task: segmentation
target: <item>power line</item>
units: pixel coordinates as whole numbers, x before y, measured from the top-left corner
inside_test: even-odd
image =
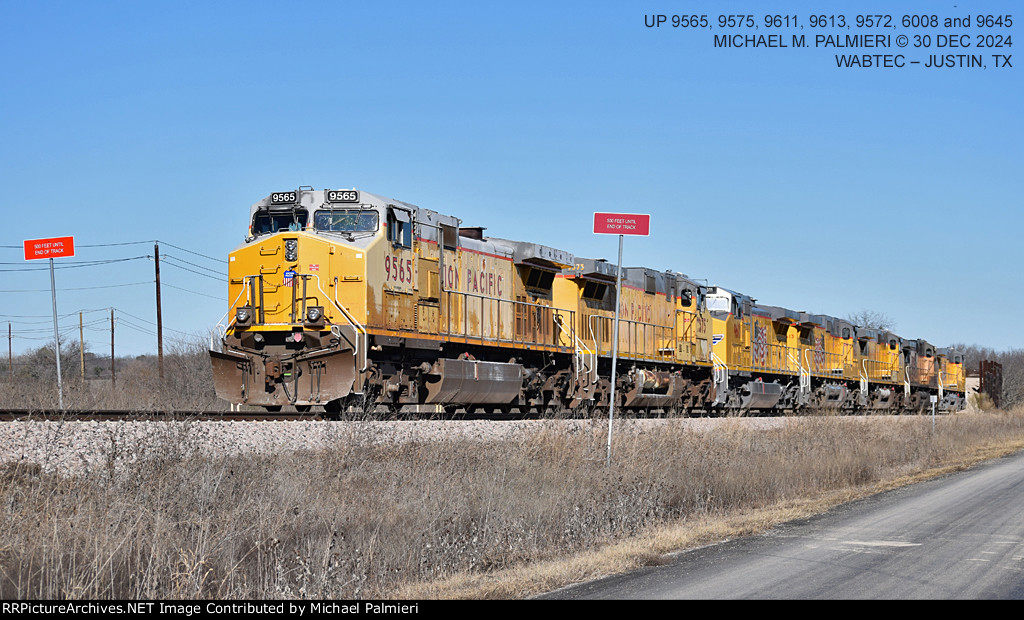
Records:
[[[224,301],[223,297],[209,295],[188,289],[183,288],[168,284],[165,282],[161,285],[171,288],[179,290],[197,295],[202,296],[220,301]]]
[[[218,277],[207,274],[183,267],[172,262],[167,263],[167,264],[191,273],[202,276],[222,282],[227,280],[227,276]]]
[[[211,272],[225,278],[227,274],[224,271],[218,270],[200,265],[184,260],[172,255],[164,255],[163,258],[187,264],[191,266]]]
[[[145,240],[110,243],[84,244],[76,244],[76,248],[91,248],[114,247],[136,245],[162,244],[193,255],[201,257],[214,262],[226,264],[228,261],[222,258],[217,258],[178,246],[169,242],[156,239],[152,240]],[[0,245],[0,249],[23,249],[24,245]]]
[[[99,261],[88,261],[80,263],[72,263],[64,262],[54,265],[54,269],[66,269],[75,268],[88,267],[152,258],[147,255],[128,258],[103,260]],[[24,267],[20,269],[0,269],[0,272],[19,272],[46,271],[50,270],[48,266],[39,266],[37,267]],[[11,265],[24,263],[0,263]]]
[[[71,312],[59,315],[57,319],[65,319],[81,313],[85,314],[97,312],[108,312],[112,309],[108,307],[109,308],[89,309],[81,309]],[[52,320],[52,316],[48,315],[38,315],[40,314],[29,315],[0,314],[0,317],[27,318],[40,318],[47,317],[47,320]]]
[[[139,321],[141,321],[150,325],[156,326],[156,323],[137,316],[124,311],[114,307],[115,312],[125,315]],[[183,334],[189,334],[186,332],[167,327],[165,325],[165,329]]]
[[[14,333],[18,333],[52,332],[52,318],[47,320],[30,322],[26,321],[6,321],[12,325],[41,325],[49,323],[50,327],[47,328],[39,327],[30,328],[20,327]],[[62,324],[58,324],[61,329],[73,329],[77,326],[77,322],[71,323],[66,321]],[[83,324],[83,326],[94,325],[104,323],[106,319],[97,319]]]
[[[117,321],[117,324],[122,327],[127,328],[152,337],[156,337],[156,332],[139,327],[125,321]]]
[[[83,244],[76,246],[79,247],[87,248],[100,247],[106,247],[123,246],[130,245],[149,244],[156,243],[156,240],[147,240],[145,241],[121,242],[117,243],[97,244]]]
[[[227,260],[215,258],[177,246],[168,242],[160,241],[159,240],[155,243],[160,243],[182,251],[202,257],[215,262],[227,264]]]
[[[115,288],[142,285],[149,285],[154,284],[152,280],[149,281],[121,284],[84,287],[62,287],[60,291],[70,291],[89,290]],[[11,290],[0,290],[0,293],[13,293],[36,292],[50,292],[50,289],[13,289]]]

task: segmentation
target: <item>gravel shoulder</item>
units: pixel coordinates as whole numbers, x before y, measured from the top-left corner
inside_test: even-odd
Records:
[[[453,440],[500,441],[549,430],[568,433],[607,431],[607,420],[467,421],[415,420],[408,421],[333,422],[329,421],[264,421],[256,422],[186,421],[164,422],[142,421],[17,421],[0,424],[0,463],[36,463],[46,471],[71,475],[134,462],[151,454],[166,455],[168,445],[183,455],[227,456],[322,449],[339,444]],[[682,425],[696,432],[706,432],[732,423],[763,428],[777,428],[792,422],[794,418],[685,418],[678,419],[616,420],[614,433],[651,432],[666,424]]]

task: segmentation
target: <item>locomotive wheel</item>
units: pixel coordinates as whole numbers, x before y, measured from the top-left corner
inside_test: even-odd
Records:
[[[269,412],[274,413],[279,412],[283,409],[281,405],[274,405],[272,406],[265,406],[266,411]]]

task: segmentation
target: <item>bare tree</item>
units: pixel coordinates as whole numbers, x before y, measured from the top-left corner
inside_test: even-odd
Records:
[[[1005,351],[997,351],[988,347],[958,343],[951,345],[953,349],[964,352],[965,367],[968,372],[978,373],[979,369],[979,361],[984,360],[996,361],[1002,364],[1003,383],[1002,398],[1002,407],[1007,410],[1024,402],[1024,349],[1013,349]]]
[[[845,318],[856,326],[890,331],[895,330],[896,322],[893,318],[884,313],[862,308],[860,311],[848,314]]]

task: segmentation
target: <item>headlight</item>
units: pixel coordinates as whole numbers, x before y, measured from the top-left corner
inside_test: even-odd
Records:
[[[317,306],[314,306],[307,309],[307,320],[311,323],[315,323],[319,321],[323,315],[322,308]]]
[[[251,308],[247,306],[243,307],[236,308],[236,322],[241,324],[248,323],[252,316]]]
[[[291,262],[297,261],[297,239],[289,239],[285,241],[285,260]]]

